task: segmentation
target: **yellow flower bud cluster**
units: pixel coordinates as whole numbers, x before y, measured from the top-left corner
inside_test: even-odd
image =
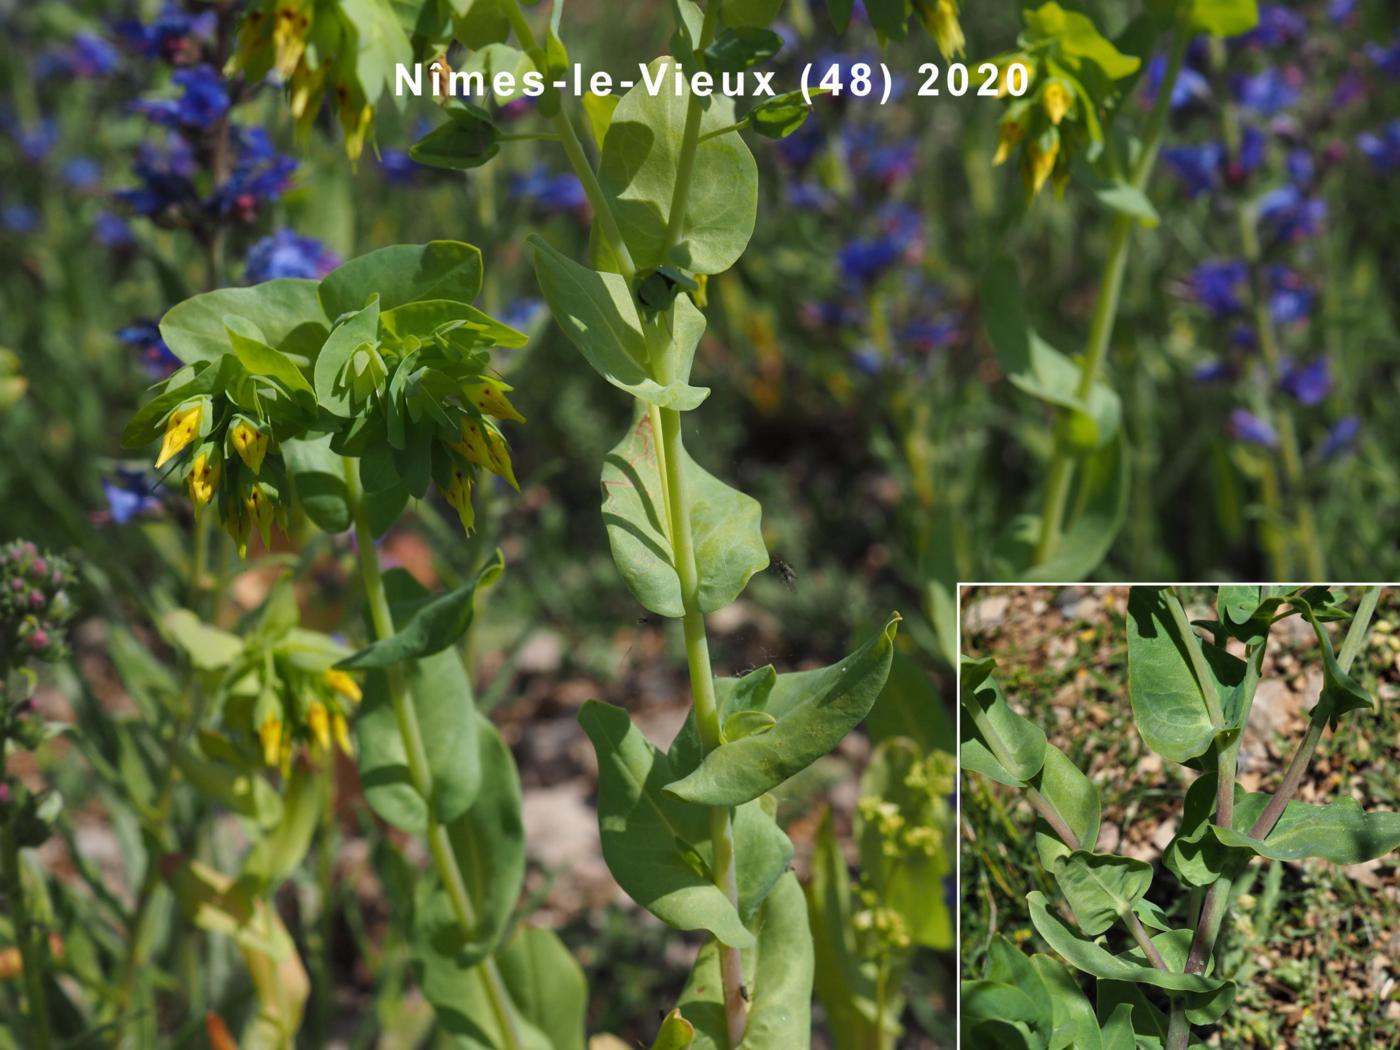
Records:
[[[956,0],[914,0],[915,9],[921,21],[934,40],[944,58],[950,59],[965,52],[965,37],[959,21],[959,8]]]
[[[256,733],[264,764],[281,768],[284,774],[288,771],[297,746],[305,746],[314,759],[322,759],[336,747],[347,756],[354,756],[348,718],[363,696],[359,683],[347,672],[332,668],[318,674],[287,674],[283,679],[284,689],[275,693],[265,692],[255,705]]]
[[[452,461],[445,475],[438,478],[438,487],[445,500],[458,514],[464,530],[470,535],[474,527],[472,489],[478,467],[499,476],[518,491],[520,487],[515,476],[507,442],[496,420],[505,420],[522,423],[526,421],[506,395],[512,388],[495,377],[480,376],[464,385],[466,399],[476,414],[461,414],[458,425],[458,440],[449,443]]]
[[[345,137],[347,156],[358,159],[373,123],[374,108],[368,99],[367,90],[377,95],[382,84],[364,85],[359,82],[354,62],[335,62],[337,55],[357,50],[352,27],[341,17],[337,5],[318,4],[316,0],[254,0],[247,7],[228,72],[241,71],[251,83],[261,81],[272,73],[285,85],[299,132],[306,133],[319,113],[327,89],[334,91],[335,109]]]

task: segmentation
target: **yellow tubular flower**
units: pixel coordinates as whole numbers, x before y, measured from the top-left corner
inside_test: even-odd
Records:
[[[1055,137],[1047,148],[1043,148],[1040,141],[1031,143],[1028,152],[1028,175],[1033,195],[1038,193],[1054,169],[1059,149],[1058,137]]]
[[[307,12],[307,0],[280,3],[274,15],[275,22],[273,30],[274,65],[281,80],[287,81],[300,63],[307,45],[307,37],[310,27],[310,19]]]
[[[505,392],[514,389],[501,381],[484,377],[480,384],[468,388],[467,393],[469,400],[476,409],[486,415],[524,424],[526,420],[507,398]]]
[[[250,522],[256,525],[265,546],[270,545],[270,529],[275,511],[273,500],[261,484],[253,484],[244,497],[244,503]]]
[[[506,443],[504,439],[494,427],[484,421],[480,424],[464,418],[460,424],[462,442],[451,446],[471,463],[481,466],[504,478],[518,491],[519,486],[514,475]]]
[[[1046,83],[1042,93],[1042,104],[1052,123],[1058,125],[1073,106],[1073,95],[1066,85],[1058,80],[1052,80]]]
[[[330,714],[324,704],[319,701],[312,701],[309,706],[307,716],[307,723],[313,737],[320,750],[324,752],[330,750],[331,742]]]
[[[932,0],[932,3],[920,9],[925,26],[933,37],[942,55],[946,59],[962,54],[965,48],[965,38],[958,19],[958,7],[955,0]]]
[[[348,757],[353,757],[353,748],[350,737],[347,720],[341,712],[335,712],[331,717],[331,723],[335,742],[342,752]]]
[[[471,499],[471,480],[467,472],[453,465],[451,478],[446,488],[439,487],[447,503],[456,510],[465,532],[470,535],[474,528],[474,510]]]
[[[186,447],[198,436],[201,423],[203,419],[205,406],[203,398],[193,401],[184,403],[173,411],[168,418],[159,455],[155,464],[157,470]]]
[[[207,446],[196,453],[187,478],[187,490],[197,512],[210,503],[218,486],[221,474],[221,467],[218,459],[211,446]]]
[[[1023,136],[1023,130],[1020,124],[1014,121],[1003,121],[998,127],[998,146],[993,159],[994,165],[999,165],[1005,162],[1011,151],[1020,141]]]
[[[357,681],[345,671],[332,668],[325,671],[323,677],[324,683],[341,696],[355,703],[359,703],[362,698],[362,691]]]
[[[282,749],[282,725],[280,719],[275,716],[271,716],[259,727],[258,732],[264,763],[269,766],[277,765]]]
[[[268,434],[246,418],[241,416],[236,418],[229,432],[229,439],[238,455],[254,474],[258,474],[268,449],[269,439]]]

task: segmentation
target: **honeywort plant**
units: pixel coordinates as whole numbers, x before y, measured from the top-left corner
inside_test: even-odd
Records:
[[[776,139],[794,131],[807,116],[807,105],[791,95],[770,100],[737,117],[732,102],[683,90],[652,96],[641,85],[615,100],[590,96],[583,104],[587,133],[600,154],[596,167],[586,151],[577,118],[550,85],[536,107],[547,129],[505,134],[489,110],[459,99],[444,103],[448,119],[410,150],[419,162],[457,170],[480,167],[510,141],[558,141],[594,211],[589,266],[572,260],[537,236],[530,239],[537,277],[553,317],[596,372],[636,400],[635,421],[602,466],[603,512],[616,565],[635,597],[650,612],[681,621],[692,688],[693,715],[666,752],[649,743],[622,709],[589,702],[579,716],[600,758],[599,812],[605,860],[625,891],[669,925],[710,934],[664,1035],[681,1045],[770,1047],[808,1044],[813,949],[801,893],[787,869],[793,847],[776,823],[773,790],[835,746],[864,717],[885,683],[897,618],[843,662],[821,670],[782,676],[769,666],[737,679],[715,680],[704,616],[729,604],[768,562],[756,502],[705,471],[685,450],[681,414],[698,408],[710,391],[689,382],[694,353],[704,330],[707,281],[736,263],[752,232],[757,199],[756,166],[739,133],[746,127]],[[703,8],[678,0],[672,52],[651,65],[669,83],[673,65],[714,74],[756,67],[781,41],[767,28],[777,5],[712,3]],[[558,4],[541,39],[515,1],[473,5],[449,27],[462,43],[486,53],[494,69],[536,68],[549,83],[568,63]],[[950,47],[955,7],[917,4]],[[902,34],[913,5],[879,5],[885,26]],[[261,40],[270,53],[312,62],[311,49]],[[360,88],[384,71],[355,67]],[[425,7],[425,24],[441,34],[448,28]],[[520,50],[504,45],[512,33]]]
[[[1132,587],[1126,614],[1128,696],[1141,740],[1163,758],[1200,772],[1184,796],[1181,824],[1161,858],[1179,896],[1189,897],[1188,925],[1178,926],[1166,914],[1176,903],[1147,862],[1098,851],[1101,805],[1097,787],[1040,729],[1013,709],[995,677],[995,660],[963,659],[960,688],[963,711],[961,767],[1023,791],[1037,815],[1035,842],[1040,861],[1065,900],[1059,905],[1038,889],[1026,895],[1032,924],[1053,953],[1027,957],[1002,936],[992,938],[985,977],[962,984],[964,1039],[974,1047],[1163,1047],[1174,1050],[1205,1044],[1192,1034],[1218,1022],[1231,1008],[1237,985],[1220,967],[1220,943],[1234,888],[1256,856],[1282,862],[1314,858],[1355,865],[1400,847],[1400,813],[1365,812],[1352,798],[1315,806],[1294,798],[1326,730],[1350,731],[1353,712],[1374,710],[1373,697],[1347,672],[1366,644],[1380,588],[1367,589],[1354,601],[1331,587],[1222,586],[1217,593],[1215,619],[1190,621],[1173,588]],[[1242,735],[1257,691],[1272,626],[1295,615],[1315,631],[1322,686],[1306,727],[1274,792],[1246,792],[1236,777]],[[1326,623],[1349,620],[1340,652],[1335,652]],[[1094,979],[1087,997],[1075,970]]]
[[[991,261],[982,288],[985,324],[999,360],[1015,387],[1051,407],[1054,421],[1040,514],[1017,519],[992,562],[1005,578],[1040,579],[1082,578],[1102,561],[1125,517],[1131,467],[1120,397],[1104,374],[1134,231],[1140,226],[1155,226],[1161,221],[1147,194],[1166,127],[1170,103],[1188,46],[1196,34],[1228,35],[1248,31],[1258,19],[1254,1],[1168,0],[1151,3],[1116,43],[1105,38],[1087,16],[1050,2],[1027,12],[1018,52],[1003,60],[1023,62],[1033,70],[1032,91],[1009,101],[999,127],[998,163],[1017,153],[1028,191],[1035,196],[1047,182],[1059,188],[1078,183],[1114,216],[1083,354],[1074,360],[1039,336],[1024,312],[1017,268],[1008,256]],[[1137,131],[1124,120],[1123,104],[1142,70],[1143,60],[1166,41],[1167,53],[1146,123]]]

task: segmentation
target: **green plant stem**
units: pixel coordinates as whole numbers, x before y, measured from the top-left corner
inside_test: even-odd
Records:
[[[620,230],[618,223],[585,150],[572,120],[564,108],[561,101],[560,109],[553,118],[555,129],[570,165],[581,184],[605,239],[612,251],[620,273],[629,283],[635,275],[635,266]],[[517,0],[506,0],[501,5],[518,40],[540,73],[546,73],[546,68],[537,38]]]
[[[1230,894],[1240,872],[1227,872],[1210,885],[1197,922],[1185,967],[1187,974],[1203,974],[1214,951],[1228,909]],[[1266,837],[1299,786],[1328,717],[1328,712],[1315,710],[1305,738],[1293,755],[1283,782],[1250,833],[1250,838],[1261,839]],[[1338,663],[1345,672],[1361,649],[1379,596],[1379,588],[1371,588],[1363,596],[1348,631]],[[1189,1036],[1189,1028],[1179,1043],[1168,1042],[1167,1050],[1184,1050]]]
[[[1107,256],[1079,374],[1075,397],[1080,403],[1087,403],[1108,350],[1116,318],[1131,238],[1137,219],[1119,214],[1114,219]],[[1055,427],[1054,448],[1048,471],[1039,538],[1034,553],[1034,565],[1044,565],[1056,553],[1062,534],[1064,515],[1075,470],[1075,452],[1070,442],[1070,411],[1059,412]],[[1132,189],[1145,190],[1154,167],[1170,107],[1170,99],[1191,35],[1180,19],[1175,29],[1164,75],[1142,140],[1140,153],[1128,180]]]
[[[1270,833],[1301,784],[1331,713],[1320,704],[1314,708],[1307,731],[1291,757],[1280,786],[1250,831],[1250,838],[1263,839]],[[1337,661],[1339,666],[1344,672],[1348,671],[1359,652],[1369,632],[1369,625],[1378,601],[1380,591],[1378,587],[1368,589],[1363,595],[1350,625]]]
[[[682,622],[696,724],[703,751],[706,755],[721,744],[721,728],[703,612],[698,606],[698,573],[694,552],[685,483],[681,466],[683,459],[680,414],[673,409],[659,409],[662,428],[660,448],[674,560],[680,584],[684,613]],[[747,1021],[741,953],[738,948],[719,944],[719,952],[726,1025],[731,1046],[740,1045]],[[710,831],[713,853],[713,877],[716,884],[737,908],[738,902],[736,863],[731,815],[728,808],[715,807],[710,810]]]
[[[449,839],[446,826],[439,820],[433,800],[432,778],[420,724],[405,683],[402,668],[396,665],[385,668],[391,705],[405,751],[411,782],[426,805],[428,816],[427,838],[434,865],[447,893],[458,926],[465,936],[471,937],[476,929],[475,911]],[[349,503],[353,516],[361,576],[371,621],[377,639],[389,638],[395,630],[355,460],[345,457],[343,465]],[[520,1050],[522,1045],[502,976],[493,957],[480,962],[483,990],[505,1041],[504,1050]]]
[[[1190,1029],[1185,1013],[1185,1001],[1179,997],[1173,997],[1170,1005],[1169,1026],[1166,1044],[1166,1050],[1187,1050],[1189,1045]]]
[[[12,817],[0,824],[0,865],[3,869],[4,888],[15,937],[20,952],[22,973],[26,994],[30,1034],[35,1050],[51,1050],[53,1043],[44,984],[48,953],[42,940],[42,931],[38,930],[29,912],[23,885],[20,852],[14,833]]]

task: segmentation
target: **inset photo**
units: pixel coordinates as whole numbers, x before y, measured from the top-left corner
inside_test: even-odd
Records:
[[[1400,587],[1349,585],[964,586],[960,588],[960,1046],[991,1050],[1187,1050],[1194,1047],[1327,1048],[1400,1046]]]

